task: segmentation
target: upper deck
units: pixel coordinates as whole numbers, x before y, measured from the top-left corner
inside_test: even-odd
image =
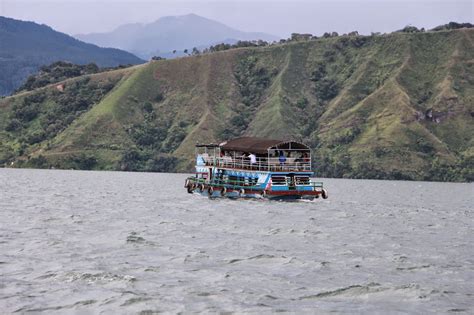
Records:
[[[220,144],[196,145],[197,155],[196,166],[209,166],[233,169],[258,171],[273,172],[311,172],[311,152],[308,146],[301,143],[293,141],[287,141],[248,137],[244,137],[228,141]]]
[[[251,163],[250,159],[243,157],[238,157],[234,158],[230,157],[212,157],[205,154],[198,155],[197,166],[210,166],[235,169],[260,171],[277,172],[311,172],[311,160],[304,161],[303,159],[289,157],[283,163],[277,158],[256,158],[256,163]]]

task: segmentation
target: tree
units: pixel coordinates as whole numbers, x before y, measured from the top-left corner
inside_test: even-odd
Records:
[[[293,33],[292,32],[290,41],[306,41],[311,39],[313,35],[308,33],[308,34]]]
[[[403,28],[403,29],[396,31],[397,32],[414,33],[421,32],[417,27],[409,25],[408,25]]]
[[[85,71],[87,74],[91,74],[96,73],[100,71],[100,68],[96,65],[98,64],[92,63],[90,63],[85,66]]]
[[[188,54],[188,49],[184,49],[183,53],[184,52],[186,54]]]
[[[13,117],[7,125],[6,124],[5,130],[9,132],[16,131],[22,128],[22,122],[19,120],[14,118]]]

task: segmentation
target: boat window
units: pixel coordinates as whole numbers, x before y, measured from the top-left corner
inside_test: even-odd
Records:
[[[308,176],[295,176],[295,181],[296,185],[308,185],[310,184],[310,180]]]
[[[272,181],[272,185],[276,186],[279,185],[287,185],[286,178],[285,176],[273,176],[271,177]]]

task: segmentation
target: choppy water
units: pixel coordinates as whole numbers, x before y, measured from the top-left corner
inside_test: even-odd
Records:
[[[182,187],[185,174],[160,174],[0,169],[0,310],[4,313],[20,312],[71,313],[231,312],[244,313],[302,312],[371,313],[474,313],[474,185],[387,181],[324,180],[331,199],[311,202],[284,203],[253,200],[212,200],[187,193]]]

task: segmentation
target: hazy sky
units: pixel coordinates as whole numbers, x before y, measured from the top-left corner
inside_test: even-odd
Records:
[[[474,0],[441,0],[437,1],[421,0],[358,0],[312,1],[230,0],[208,1],[202,0],[188,1],[118,0],[0,0],[0,15],[47,24],[57,30],[70,34],[110,31],[123,23],[151,22],[163,16],[193,13],[217,20],[230,26],[245,31],[261,31],[284,37],[293,32],[308,32],[318,35],[328,31],[335,31],[342,33],[357,30],[361,33],[380,32],[389,32],[410,25],[429,28],[452,21],[474,23]]]

